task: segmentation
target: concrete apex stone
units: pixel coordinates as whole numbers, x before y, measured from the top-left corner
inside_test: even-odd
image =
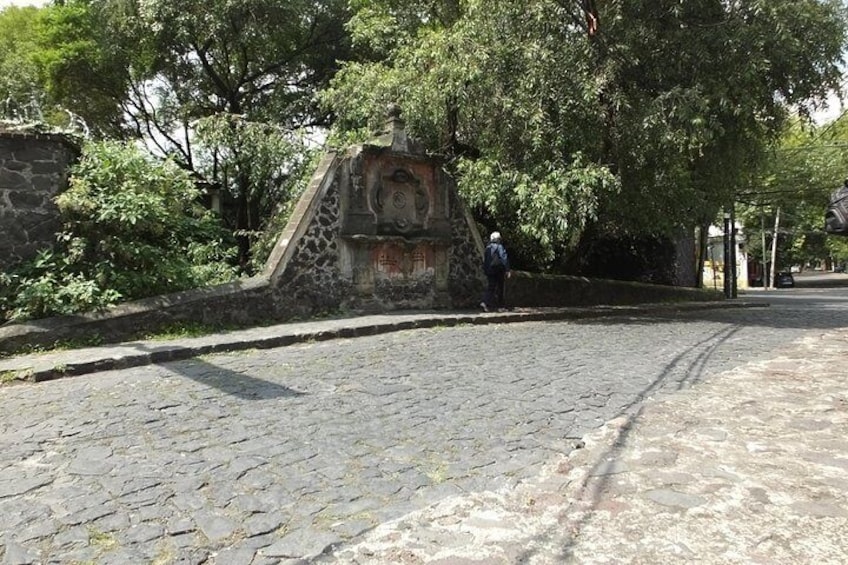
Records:
[[[382,132],[375,138],[365,144],[369,145],[389,148],[393,151],[403,153],[418,155],[424,155],[423,147],[415,140],[408,135],[405,129],[405,121],[401,118],[402,111],[399,105],[393,103],[388,105],[386,112],[386,118]]]
[[[396,103],[390,103],[387,107],[386,111],[386,115],[387,119],[400,119],[402,112],[401,107]]]

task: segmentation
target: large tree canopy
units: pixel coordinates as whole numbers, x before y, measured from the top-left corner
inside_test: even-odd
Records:
[[[13,34],[14,18],[36,19],[6,58],[31,65],[14,92],[34,92],[85,120],[94,135],[141,138],[209,184],[232,196],[231,225],[242,234],[241,257],[247,258],[247,235],[260,229],[276,201],[292,194],[286,183],[307,160],[299,134],[303,127],[335,125],[336,139],[350,139],[376,127],[388,102],[401,104],[411,131],[432,150],[445,153],[480,221],[510,234],[518,255],[535,267],[555,267],[568,253],[600,238],[661,238],[709,220],[747,186],[793,108],[808,113],[841,83],[839,68],[846,36],[846,12],[840,0],[613,0],[591,3],[573,0],[343,0],[66,0],[34,11],[11,12],[5,29],[0,17],[0,38]]]
[[[83,117],[96,133],[140,138],[162,155],[171,156],[201,179],[231,195],[234,205],[227,218],[241,235],[241,260],[248,257],[248,235],[260,229],[272,206],[267,203],[285,192],[280,186],[306,159],[299,129],[327,125],[329,117],[315,105],[315,94],[335,72],[337,59],[349,57],[349,43],[344,26],[348,14],[344,0],[223,0],[174,2],[165,0],[69,0],[47,9],[42,21],[43,61],[50,92],[62,104]],[[269,153],[274,151],[275,170],[269,171]],[[260,130],[269,132],[268,136],[256,135]]]
[[[598,31],[588,33],[583,3],[571,0],[443,0],[435,2],[400,2],[392,0],[358,0],[350,30],[368,59],[346,63],[325,98],[339,117],[338,127],[348,130],[373,126],[386,102],[400,102],[412,130],[432,148],[454,157],[462,192],[476,206],[480,219],[492,221],[521,237],[537,263],[545,264],[570,247],[593,225],[592,233],[670,234],[679,228],[711,219],[720,206],[728,204],[768,143],[781,129],[790,105],[812,108],[840,83],[839,64],[845,40],[845,13],[837,0],[649,0],[609,0],[600,4]]]

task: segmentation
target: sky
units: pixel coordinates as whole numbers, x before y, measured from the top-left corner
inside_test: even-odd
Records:
[[[812,117],[815,123],[819,125],[829,122],[839,117],[845,109],[842,106],[837,96],[832,94],[828,99],[828,108],[813,113]]]
[[[13,5],[22,6],[32,5],[33,6],[40,6],[46,4],[48,0],[0,0],[0,9]]]

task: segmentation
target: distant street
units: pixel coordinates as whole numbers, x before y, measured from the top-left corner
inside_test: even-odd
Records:
[[[835,273],[827,271],[805,271],[800,273],[794,273],[793,275],[799,288],[816,287],[841,287],[848,286],[848,274],[844,273]]]
[[[578,439],[613,418],[636,409],[643,400],[681,389],[754,359],[768,358],[796,339],[848,327],[848,288],[803,288],[800,276],[798,288],[742,293],[745,300],[769,301],[772,307],[703,311],[662,318],[622,318],[431,329],[202,358],[183,362],[100,373],[45,383],[0,388],[0,551],[3,563],[272,563],[317,555],[331,545],[342,547],[377,525],[453,495],[495,489],[534,475],[546,463],[571,450]]]

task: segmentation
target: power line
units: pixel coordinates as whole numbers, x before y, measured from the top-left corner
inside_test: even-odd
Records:
[[[848,148],[848,143],[836,143],[838,144],[814,145],[808,145],[792,147],[784,148],[777,148],[778,151],[788,151],[811,150],[815,150],[823,148]]]

